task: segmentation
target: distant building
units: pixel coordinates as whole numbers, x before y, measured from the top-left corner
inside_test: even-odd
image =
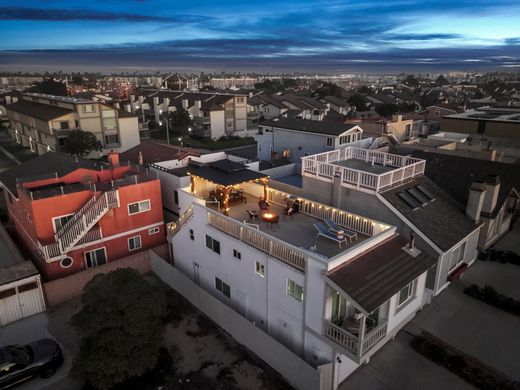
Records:
[[[282,157],[299,164],[302,157],[331,150],[336,150],[344,147],[351,143],[361,140],[363,131],[357,124],[349,124],[333,123],[302,119],[277,118],[260,124],[258,132],[255,136],[257,143],[258,152],[257,154],[259,159],[268,161],[275,157]]]
[[[258,80],[257,78],[247,77],[234,77],[230,78],[210,78],[210,84],[213,88],[218,89],[240,88],[249,89],[253,89]]]
[[[89,268],[98,266],[163,243],[165,238],[160,185],[157,176],[149,175],[145,169],[134,164],[120,163],[118,153],[109,153],[109,165],[94,160],[78,159],[59,153],[47,153],[1,173],[0,178],[10,219],[14,225],[21,242],[33,256],[36,265],[42,274],[49,280],[66,276]]]
[[[52,150],[62,150],[68,135],[71,130],[79,129],[93,133],[103,146],[103,154],[107,154],[110,150],[123,151],[137,145],[140,141],[137,116],[120,111],[109,105],[93,100],[80,99],[31,93],[26,93],[16,101],[5,106],[10,123],[9,133],[17,142],[29,148],[35,153],[42,154]],[[93,152],[92,156],[99,157],[99,152]]]
[[[390,141],[391,143],[398,144],[404,141],[417,137],[417,133],[413,127],[414,122],[413,119],[403,119],[403,115],[395,115],[390,119],[355,119],[347,120],[346,123],[350,123],[358,125],[363,131],[363,138],[374,137],[382,137]]]

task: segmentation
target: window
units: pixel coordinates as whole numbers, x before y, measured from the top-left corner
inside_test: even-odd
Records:
[[[66,138],[64,137],[62,138],[58,138],[58,145],[60,146],[64,146],[66,142]]]
[[[95,105],[91,104],[81,106],[83,107],[83,112],[86,113],[91,113],[95,112]]]
[[[73,261],[71,257],[64,257],[60,262],[60,266],[63,268],[68,268],[73,265]]]
[[[80,128],[80,122],[77,120],[75,120],[75,128]]]
[[[397,308],[399,309],[403,307],[408,303],[415,297],[417,280],[414,280],[399,291],[398,295]]]
[[[262,277],[266,276],[265,275],[265,266],[257,261],[255,263],[255,273]]]
[[[440,115],[440,111],[439,109],[435,109],[434,111],[434,115],[435,117],[439,117]]]
[[[326,147],[331,148],[334,146],[334,137],[327,137],[326,142]]]
[[[85,253],[86,266],[89,268],[99,266],[106,263],[107,261],[106,250],[104,247],[92,251],[86,252]]]
[[[219,291],[224,295],[229,298],[230,298],[230,286],[222,281],[222,280],[216,277],[215,278],[215,288]]]
[[[174,192],[174,203],[178,205],[179,203],[178,192],[176,189]]]
[[[156,228],[150,228],[148,231],[149,235],[153,235],[158,233],[160,232],[160,228],[158,227],[154,227]]]
[[[303,302],[304,295],[304,291],[302,286],[299,285],[295,282],[289,279],[287,281],[287,295],[292,297],[298,301]]]
[[[290,156],[290,149],[282,149],[282,150],[281,154],[283,158],[289,158]]]
[[[67,121],[61,121],[59,122],[60,126],[60,129],[69,129],[69,122]]]
[[[135,236],[128,239],[128,243],[129,251],[132,251],[141,248],[141,236]]]
[[[241,252],[240,252],[235,249],[233,249],[233,257],[234,257],[239,260],[241,260]]]
[[[194,241],[194,233],[193,229],[189,229],[190,240]]]
[[[103,128],[106,129],[113,129],[117,128],[117,122],[115,110],[105,110],[103,111],[102,112],[102,118]]]
[[[238,104],[243,104],[244,102],[244,97],[238,97],[237,96],[236,101]]]
[[[451,254],[449,261],[449,266],[448,270],[451,271],[459,265],[464,259],[465,252],[466,248],[466,242],[463,242],[461,245],[454,249],[452,253]]]
[[[268,113],[269,112],[269,108],[267,107],[265,107],[264,110],[265,113]]]
[[[207,235],[206,236],[206,247],[214,251],[215,253],[220,254],[220,242],[212,238],[211,236]]]
[[[64,216],[53,218],[52,219],[55,233],[59,231],[74,215],[75,214],[70,214]]]
[[[118,134],[111,134],[109,135],[105,135],[105,145],[108,145],[119,144],[119,138]]]
[[[351,135],[344,135],[346,136],[341,136],[340,139],[340,144],[346,144],[351,142]]]
[[[128,204],[128,211],[129,215],[147,211],[150,210],[150,200],[143,200],[145,201],[141,201],[133,203]]]

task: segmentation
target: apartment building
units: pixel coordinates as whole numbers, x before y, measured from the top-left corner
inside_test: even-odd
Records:
[[[33,256],[34,263],[48,281],[107,263],[162,243],[165,238],[160,186],[159,180],[138,165],[120,163],[118,153],[109,153],[109,164],[78,158],[56,152],[44,154],[1,173],[0,180],[3,189],[9,217],[21,242]]]
[[[188,111],[194,122],[192,129],[193,134],[204,137],[215,139],[228,135],[239,135],[247,131],[247,95],[238,94],[198,93],[192,92],[143,90],[137,96],[132,95],[130,102],[125,109],[143,116],[147,119],[153,119],[156,123],[161,124],[166,120],[166,114],[182,109]]]
[[[232,77],[228,78],[210,78],[210,84],[213,88],[220,89],[238,88],[253,89],[258,80],[257,78],[249,77]]]
[[[274,94],[270,95],[264,94],[259,94],[250,98],[249,107],[249,111],[258,112],[263,119],[269,120],[281,116],[292,118],[298,118],[319,121],[323,121],[330,109],[330,105],[309,97],[290,94]]]
[[[257,155],[259,159],[269,161],[276,157],[282,157],[299,164],[302,157],[330,150],[336,150],[344,147],[351,143],[361,140],[363,131],[358,125],[326,122],[302,119],[276,118],[274,120],[260,123],[258,132],[255,136],[258,150]]]
[[[288,184],[281,178],[271,183],[272,187],[317,201],[341,209],[345,208],[368,218],[376,218],[395,227],[403,237],[409,237],[412,232],[415,236],[416,246],[436,260],[436,265],[428,273],[426,288],[428,296],[436,295],[449,285],[452,280],[459,277],[476,258],[481,224],[468,216],[452,197],[424,174],[427,163],[424,159],[347,146],[340,150],[331,151],[302,158],[301,181],[299,186]]]
[[[103,147],[102,153],[106,155],[110,150],[123,151],[140,143],[137,116],[121,111],[109,105],[93,100],[48,95],[32,93],[24,93],[20,99],[6,106],[7,116],[10,122],[9,134],[18,142],[29,148],[35,153],[42,154],[52,150],[61,150],[70,131],[77,129],[92,132],[101,143]],[[99,157],[99,152],[93,152],[92,156]]]
[[[167,228],[175,266],[203,289],[209,292],[315,367],[325,363],[334,363],[334,388],[397,333],[426,302],[425,285],[427,272],[436,260],[416,248],[412,242],[399,235],[393,226],[288,193],[270,188],[267,175],[249,169],[243,165],[223,160],[188,167],[189,181],[178,193],[181,218]],[[339,236],[324,226],[327,219],[340,226]],[[287,213],[289,203],[294,211]],[[342,236],[347,231],[350,239]]]

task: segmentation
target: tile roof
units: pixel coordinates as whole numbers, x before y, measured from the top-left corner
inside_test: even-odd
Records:
[[[369,313],[376,309],[407,285],[429,269],[435,264],[436,260],[423,252],[415,257],[401,249],[409,243],[402,236],[394,235],[373,248],[364,252],[344,265],[331,270],[326,277],[339,287]]]
[[[344,124],[331,122],[313,121],[314,120],[300,119],[281,118],[276,121],[271,120],[262,123],[261,126],[266,126],[292,130],[311,133],[328,135],[337,136],[351,129],[357,125],[355,124]]]
[[[37,103],[25,100],[20,100],[17,102],[13,103],[6,106],[7,111],[12,111],[20,113],[28,116],[47,121],[69,114],[74,113],[74,110],[56,106],[52,105]]]
[[[178,159],[187,156],[187,155],[200,156],[201,150],[192,148],[180,147],[161,143],[150,140],[142,140],[140,144],[135,146],[132,148],[120,153],[120,161],[131,161],[138,164],[139,156],[139,152],[141,152],[143,159],[143,163],[147,164]]]

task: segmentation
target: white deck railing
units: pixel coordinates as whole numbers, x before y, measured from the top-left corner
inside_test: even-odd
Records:
[[[358,337],[329,321],[325,320],[324,323],[324,334],[328,337],[347,349],[355,355],[361,358],[365,355],[383,339],[385,338],[387,329],[387,322],[385,321],[377,326],[377,327],[370,332],[360,341]]]
[[[283,241],[277,239],[252,227],[212,210],[207,209],[208,214],[209,224],[222,231],[276,258],[300,271],[305,272],[307,259],[308,255],[301,251],[297,248]]]
[[[425,160],[404,156],[380,152],[372,150],[351,147],[332,151],[301,158],[302,159],[302,175],[315,177],[321,179],[332,181],[334,176],[339,176],[343,185],[372,190],[379,191],[412,178],[423,174],[425,167]],[[363,161],[369,164],[376,164],[394,168],[389,172],[378,174],[339,165],[336,162],[351,160],[351,159]]]
[[[298,211],[304,214],[311,216],[315,218],[324,220],[330,218],[339,225],[346,228],[370,237],[390,227],[390,226],[370,219],[329,206],[303,198],[297,197],[299,203],[299,207]],[[287,200],[291,195],[280,190],[269,189],[268,194],[268,200],[274,203],[285,207]]]

